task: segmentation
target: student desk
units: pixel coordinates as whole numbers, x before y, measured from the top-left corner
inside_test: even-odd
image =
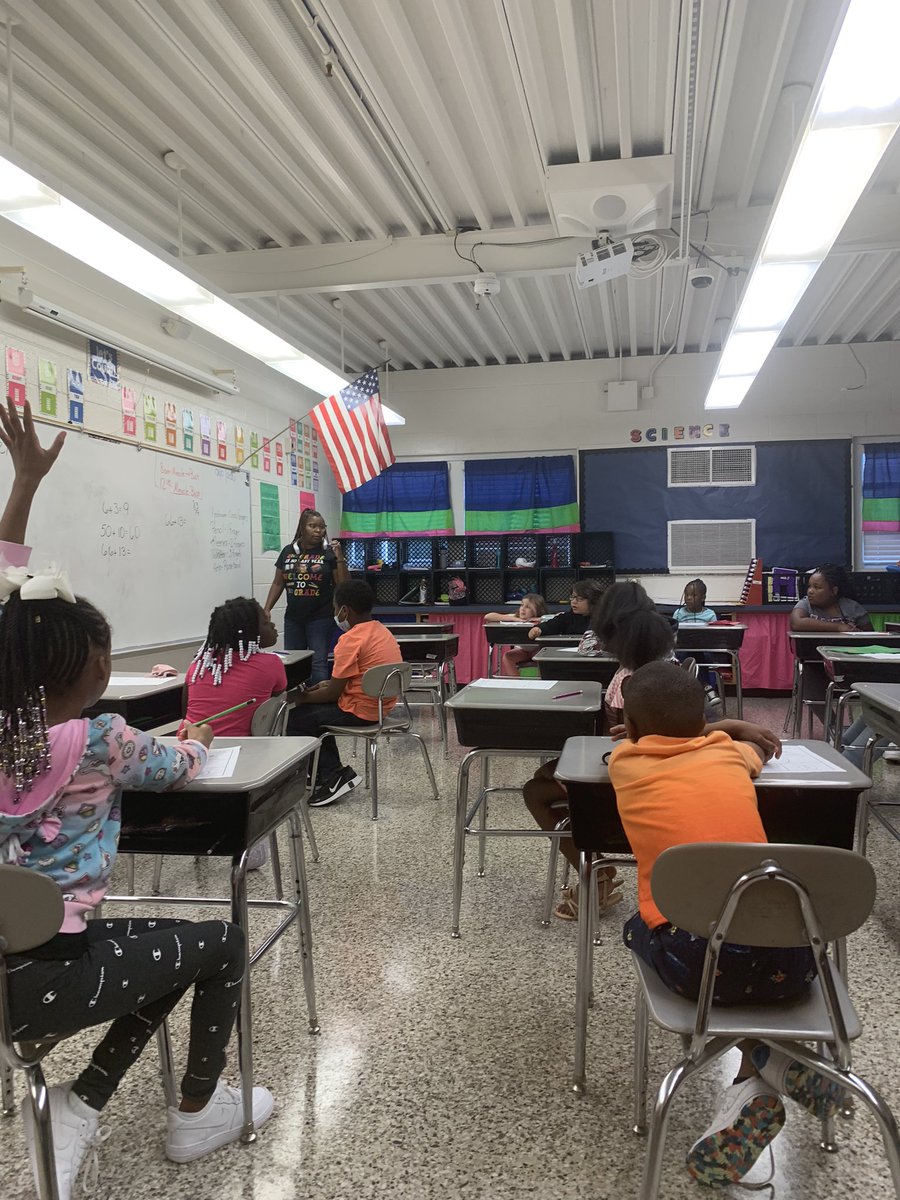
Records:
[[[143,673],[113,671],[105,692],[97,704],[85,710],[84,716],[91,717],[110,712],[122,715],[130,725],[143,729],[180,720],[182,713],[182,690],[185,680],[184,674],[159,679]]]
[[[698,661],[702,667],[731,669],[735,688],[737,719],[743,719],[743,702],[741,664],[739,654],[747,627],[743,624],[706,624],[687,622],[678,624],[675,646],[676,651],[683,652],[697,651],[703,653],[703,659]]]
[[[544,646],[535,657],[534,662],[542,679],[555,680],[571,680],[575,681],[590,680],[600,683],[604,689],[608,687],[619,666],[618,659],[604,654],[586,655],[559,647]]]
[[[502,622],[484,623],[483,628],[487,644],[486,675],[489,679],[498,675],[497,663],[500,647],[505,645],[520,646],[534,645],[534,641],[528,637],[534,625],[531,621],[503,621]]]
[[[579,682],[578,695],[565,696],[574,689],[565,681],[556,683],[550,688],[531,688],[522,685],[529,681],[505,681],[498,679],[488,686],[469,684],[446,702],[446,707],[453,713],[459,745],[473,747],[460,763],[458,778],[454,841],[454,871],[452,936],[458,939],[466,836],[479,837],[479,876],[484,874],[485,839],[489,836],[548,836],[545,830],[536,829],[487,829],[487,796],[492,790],[489,781],[490,760],[494,757],[550,758],[561,750],[567,739],[575,733],[596,734],[599,730],[602,712],[602,688],[594,681]],[[481,767],[481,783],[475,804],[467,809],[470,768],[477,760]],[[480,814],[479,828],[472,827],[476,814]]]
[[[874,632],[852,632],[831,634],[823,632],[798,632],[790,631],[788,635],[794,654],[792,697],[791,706],[786,723],[795,738],[801,733],[803,706],[807,701],[805,694],[805,677],[811,672],[824,671],[822,659],[818,652],[818,646],[837,646],[851,644],[876,644],[900,647],[900,635]],[[810,712],[810,733],[812,726],[812,717]]]
[[[826,740],[830,740],[831,719],[834,712],[834,733],[833,744],[840,750],[845,708],[850,701],[858,698],[856,683],[900,683],[900,654],[887,654],[883,657],[850,653],[842,646],[819,646],[818,651],[824,663],[826,675],[830,681],[827,688],[824,726]],[[835,692],[842,685],[847,686],[834,703]]]
[[[866,745],[863,763],[863,771],[871,777],[874,748],[878,741],[884,739],[900,744],[900,684],[860,683],[856,688],[861,704],[863,718],[873,734]],[[872,813],[895,839],[900,840],[900,830],[882,815],[878,806],[868,802],[861,814],[859,830],[861,852],[865,853],[868,819],[868,812]]]
[[[419,622],[412,620],[408,622],[392,622],[382,621],[383,626],[396,636],[411,634],[420,634],[427,636],[434,634],[450,634],[454,632],[454,623],[437,621],[425,622]]]
[[[288,683],[288,689],[293,689],[304,683],[310,678],[312,667],[313,651],[307,650],[284,651],[277,653],[284,665]]]
[[[168,896],[107,896],[107,902],[142,904],[230,905],[232,921],[244,930],[247,940],[245,969],[238,1020],[238,1049],[245,1113],[252,1114],[253,1061],[250,968],[292,924],[296,922],[310,1033],[318,1033],[306,871],[298,804],[307,786],[309,759],[317,754],[321,739],[308,737],[216,738],[215,749],[240,746],[240,753],[232,777],[195,780],[179,791],[160,793],[123,791],[120,853],[219,857],[231,860],[231,895],[227,898]],[[276,899],[247,900],[246,865],[248,849],[271,833],[286,819],[290,825],[290,850],[293,878],[293,898],[281,896],[280,878],[276,875]],[[286,909],[286,916],[251,954],[250,947],[249,908]],[[255,1137],[250,1119],[244,1129],[245,1141]]]
[[[754,781],[761,819],[769,841],[836,846],[853,849],[859,817],[872,781],[829,746],[818,741],[800,741],[788,744],[805,746],[841,771],[810,774],[762,774]],[[554,777],[565,784],[569,795],[571,837],[580,852],[579,890],[582,897],[596,886],[590,867],[593,852],[611,856],[613,864],[632,852],[618,816],[615,796],[603,758],[615,747],[611,739],[579,736],[567,740]],[[577,946],[575,1063],[571,1089],[578,1092],[584,1091],[587,1019],[591,986],[593,905],[579,904]]]
[[[457,689],[455,666],[455,658],[459,648],[459,636],[454,634],[424,633],[402,634],[395,635],[404,661],[424,670],[436,672],[434,679],[420,680],[413,679],[408,690],[414,692],[429,692],[434,699],[444,748],[447,744],[446,713],[444,707],[448,694],[448,679],[449,683],[449,694],[454,694]]]

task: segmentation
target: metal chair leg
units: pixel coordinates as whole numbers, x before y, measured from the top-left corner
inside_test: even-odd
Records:
[[[550,840],[550,852],[541,925],[545,927],[550,927],[553,901],[555,891],[559,852],[559,839],[553,836]]]
[[[124,855],[126,862],[126,872],[127,890],[129,895],[135,895],[135,855],[131,854]]]
[[[485,871],[486,838],[483,834],[487,827],[488,796],[487,791],[490,780],[490,760],[486,754],[481,760],[481,789],[479,817],[479,828],[482,834],[478,839],[478,862],[477,877],[484,877]]]
[[[9,1066],[3,1064],[0,1068],[0,1096],[2,1096],[2,1116],[11,1117],[15,1111],[15,1097],[13,1071]]]
[[[166,1103],[169,1108],[176,1108],[178,1104],[178,1094],[175,1080],[174,1063],[169,1026],[166,1018],[157,1029],[156,1034],[162,1087],[166,1098]]]
[[[295,811],[288,816],[290,828],[290,854],[293,877],[295,901],[300,904],[300,912],[297,921],[298,942],[308,1014],[308,1030],[310,1034],[318,1034],[320,1030],[317,1013],[313,961],[313,946],[304,851],[302,843],[302,826]]]
[[[320,857],[316,839],[306,796],[299,801],[299,810],[310,846],[312,858],[314,862],[318,862]]]
[[[232,921],[243,930],[245,937],[245,949],[244,972],[240,990],[237,1024],[238,1055],[244,1122],[241,1141],[249,1144],[256,1141],[257,1136],[253,1124],[252,1092],[253,1086],[252,1003],[250,980],[250,941],[249,907],[247,902],[246,871],[247,851],[232,866]]]
[[[571,1091],[581,1095],[585,1089],[586,1036],[591,982],[589,978],[591,927],[591,906],[583,900],[592,884],[592,853],[581,850],[579,857],[579,900],[577,926],[576,1003],[574,1064]]]
[[[633,1081],[634,1093],[634,1117],[633,1132],[639,1136],[645,1136],[647,1132],[646,1110],[647,1094],[647,1081],[649,1038],[649,1016],[641,985],[637,984],[636,995],[634,1049],[634,1077]]]
[[[273,876],[273,883],[276,899],[280,902],[283,898],[283,890],[280,857],[277,836],[277,832],[273,831],[270,836],[269,841],[270,858]]]
[[[371,779],[371,814],[372,820],[377,820],[378,814],[377,769],[377,737],[368,738],[367,775],[367,781]]]
[[[50,1116],[48,1089],[40,1065],[36,1064],[25,1071],[28,1093],[33,1112],[36,1144],[36,1162],[38,1181],[38,1192],[41,1200],[59,1200]]]
[[[439,798],[439,792],[427,748],[423,738],[419,735],[410,731],[407,735],[415,740],[418,744],[423,757],[432,790],[432,798],[436,800]]]
[[[151,894],[155,896],[160,895],[163,855],[154,855],[153,874],[151,890]]]

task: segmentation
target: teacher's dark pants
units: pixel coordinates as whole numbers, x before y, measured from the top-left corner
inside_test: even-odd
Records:
[[[313,653],[312,667],[309,683],[316,683],[329,678],[328,657],[334,635],[337,630],[333,617],[329,615],[304,621],[296,621],[286,615],[284,625],[284,643],[286,651],[311,649]]]

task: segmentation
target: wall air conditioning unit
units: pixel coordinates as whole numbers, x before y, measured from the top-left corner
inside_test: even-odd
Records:
[[[754,519],[729,519],[725,520],[678,520],[668,522],[668,568],[672,573],[722,572],[745,572],[747,563],[757,555],[755,541],[756,523]]]
[[[756,482],[756,446],[727,446],[703,447],[668,447],[668,487],[725,487],[754,486]]]

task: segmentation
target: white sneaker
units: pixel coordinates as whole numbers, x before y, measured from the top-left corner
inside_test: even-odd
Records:
[[[90,1168],[95,1183],[99,1167],[97,1148],[109,1135],[109,1130],[99,1128],[100,1113],[89,1106],[71,1091],[72,1083],[49,1087],[49,1106],[59,1200],[70,1200],[76,1180],[88,1151],[92,1151]],[[40,1195],[38,1171],[35,1123],[30,1099],[26,1096],[22,1103],[22,1117],[25,1139],[36,1187]]]
[[[699,1182],[712,1187],[724,1187],[741,1179],[751,1169],[759,1155],[781,1130],[785,1119],[785,1110],[779,1095],[772,1085],[757,1076],[725,1088],[710,1127],[692,1147],[687,1156],[686,1165],[691,1176]]]
[[[186,1113],[174,1108],[168,1108],[167,1123],[166,1155],[172,1162],[185,1163],[201,1158],[226,1145],[239,1139],[244,1128],[243,1109],[240,1090],[220,1082],[206,1106],[197,1113]],[[264,1087],[253,1087],[253,1121],[258,1130],[272,1115],[275,1103],[272,1093]]]
[[[894,743],[889,743],[883,754],[883,760],[886,762],[890,762],[895,763],[900,762],[900,748]]]

